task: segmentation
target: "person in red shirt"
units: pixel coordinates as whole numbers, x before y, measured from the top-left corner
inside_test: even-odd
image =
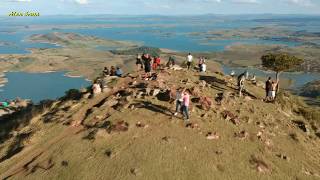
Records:
[[[161,61],[160,57],[154,57],[153,68],[153,70],[157,70],[158,66],[160,66]]]

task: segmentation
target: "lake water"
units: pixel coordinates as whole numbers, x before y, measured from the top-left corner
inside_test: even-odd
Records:
[[[237,40],[213,40],[203,43],[204,37],[198,36],[190,36],[189,33],[194,32],[206,32],[210,30],[218,30],[244,28],[259,27],[268,25],[277,26],[283,26],[287,20],[275,19],[266,24],[266,20],[259,16],[256,17],[252,16],[244,17],[232,16],[221,16],[217,17],[213,16],[177,17],[139,16],[137,17],[100,16],[102,17],[88,16],[46,16],[34,18],[21,18],[17,17],[7,18],[0,18],[0,41],[9,42],[10,46],[0,46],[0,53],[4,54],[11,53],[27,53],[26,48],[52,48],[57,46],[44,43],[30,43],[25,41],[30,35],[37,34],[43,34],[53,32],[69,32],[97,36],[97,37],[118,40],[126,40],[142,42],[148,46],[171,49],[181,51],[223,51],[226,47],[235,43],[252,44],[279,44],[289,46],[295,46],[301,44],[296,42],[253,39]],[[286,25],[292,30],[308,30],[313,31],[316,27],[320,28],[320,16],[313,18],[307,18],[305,22],[301,22],[298,18],[295,27],[293,23]],[[56,25],[54,24],[65,25],[70,25],[85,24],[89,28],[81,29],[57,29],[57,28],[38,31],[32,31],[25,27],[33,25],[45,26],[46,25]],[[114,27],[106,28],[90,28],[90,24],[103,24],[114,25]]]
[[[88,87],[91,83],[87,81],[82,78],[74,78],[66,77],[64,72],[40,73],[11,72],[5,73],[5,75],[8,80],[4,87],[0,87],[0,100],[9,99],[14,99],[17,97],[24,99],[30,99],[36,103],[42,100],[47,99],[55,99],[60,97],[64,95],[65,91],[75,88],[76,89]]]
[[[320,16],[294,17],[266,15],[246,16],[202,16],[188,17],[140,16],[102,16],[98,17],[94,16],[49,16],[24,18],[14,17],[10,18],[6,17],[0,17],[0,54],[24,54],[29,53],[28,48],[57,48],[56,45],[45,43],[33,43],[26,41],[28,37],[34,34],[44,34],[52,32],[69,32],[97,36],[97,37],[118,40],[125,40],[141,42],[148,46],[171,49],[179,51],[223,51],[226,47],[236,43],[249,44],[279,44],[289,46],[295,46],[300,44],[296,42],[264,40],[256,39],[234,40],[219,40],[203,41],[204,37],[198,36],[190,36],[190,32],[206,32],[210,30],[236,29],[241,28],[262,27],[268,25],[285,27],[291,30],[302,31],[319,32],[320,26]],[[10,82],[0,89],[0,99],[12,99],[18,96],[22,98],[32,99],[36,102],[42,99],[54,99],[63,95],[65,91],[71,88],[82,88],[90,84],[82,78],[70,78],[63,76],[64,72],[44,74],[31,74],[19,72],[5,74]],[[286,73],[281,76],[294,80],[294,87],[298,87],[306,83],[315,79],[320,79],[320,75],[316,74],[302,73],[298,74],[292,73]],[[83,24],[88,25],[88,28],[82,29],[51,29],[32,31],[26,27],[32,25],[57,25],[72,25]],[[251,68],[250,71],[254,72],[257,76],[269,76],[266,72]],[[109,28],[89,28],[95,24],[108,24],[114,26]],[[232,68],[239,73],[245,70],[241,68]],[[109,48],[101,47],[97,47],[97,50],[110,50]],[[228,67],[224,67],[225,74],[232,70]]]

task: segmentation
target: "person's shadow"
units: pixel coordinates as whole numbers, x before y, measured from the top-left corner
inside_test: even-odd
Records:
[[[145,101],[137,101],[137,103],[133,104],[136,108],[144,108],[151,111],[158,113],[161,113],[167,116],[172,116],[172,113],[169,108],[166,107],[161,105],[152,104],[151,102]]]

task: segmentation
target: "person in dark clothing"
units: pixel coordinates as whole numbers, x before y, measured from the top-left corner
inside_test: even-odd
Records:
[[[242,97],[242,92],[244,91],[244,87],[245,75],[247,73],[243,73],[239,75],[238,78],[237,84],[238,86],[239,92],[239,96]]]
[[[175,65],[175,57],[174,56],[170,56],[167,64],[167,67],[171,67]]]
[[[145,69],[145,73],[147,73],[147,77],[148,76],[152,75],[150,74],[151,70],[151,66],[152,60],[151,55],[150,57],[147,53],[147,55],[145,55],[144,62]]]
[[[111,66],[110,72],[110,76],[115,76],[116,74],[116,68],[113,66]]]
[[[265,84],[266,97],[267,99],[269,91],[271,91],[272,87],[272,84],[271,77],[269,77]]]
[[[104,67],[103,74],[104,77],[106,77],[110,75],[109,69],[106,67]]]

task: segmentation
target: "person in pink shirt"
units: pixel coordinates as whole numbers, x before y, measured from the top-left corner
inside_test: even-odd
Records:
[[[183,92],[183,96],[182,100],[183,98],[182,108],[182,112],[184,116],[185,117],[187,122],[189,122],[189,112],[190,98],[190,94],[189,90],[184,90]]]

